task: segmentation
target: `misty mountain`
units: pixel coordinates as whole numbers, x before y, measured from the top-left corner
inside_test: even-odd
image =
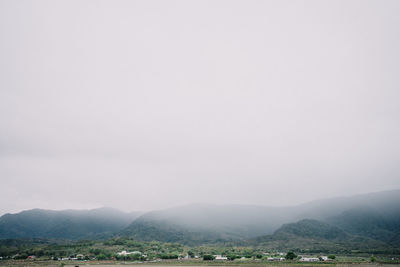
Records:
[[[270,207],[246,205],[218,205],[200,204],[177,207],[164,210],[148,212],[144,214],[130,224],[127,228],[120,232],[120,235],[133,237],[140,240],[155,240],[167,242],[179,242],[187,244],[196,244],[235,241],[273,234],[276,230],[284,224],[293,223],[303,219],[314,219],[343,231],[350,235],[361,236],[388,243],[397,244],[400,226],[400,190],[395,190],[341,198],[323,199],[292,207]],[[317,225],[313,224],[311,230],[319,232]],[[350,214],[359,220],[353,220]],[[360,211],[366,211],[360,215]],[[300,224],[303,230],[305,226]]]
[[[285,236],[296,236],[301,237],[318,239],[337,240],[346,240],[349,235],[344,231],[339,228],[317,220],[308,219],[304,219],[296,223],[285,224],[276,231],[275,230],[274,236],[282,239],[286,239]]]
[[[133,222],[130,226],[120,233],[121,236],[128,236],[143,241],[150,241],[157,240],[165,242],[178,243],[189,245],[209,244],[225,242],[232,239],[232,237],[211,229],[190,227],[160,220],[148,221],[140,219]]]
[[[75,239],[92,239],[108,237],[124,228],[141,214],[140,212],[126,213],[110,208],[100,208],[89,210],[69,210],[57,211],[36,209],[25,211],[15,214],[6,214],[0,217],[0,239],[11,238],[36,238]]]
[[[362,208],[350,209],[337,216],[331,217],[326,220],[329,223],[336,226],[353,235],[363,236],[382,241],[396,246],[400,246],[400,212],[387,213],[387,210],[377,210],[365,207]]]
[[[313,201],[297,206],[296,209],[297,217],[302,218],[310,218],[323,219],[342,214],[345,211],[361,209],[366,209],[390,216],[398,216],[400,213],[400,190],[391,190],[389,191],[385,191],[363,194],[347,197],[343,197],[323,199]]]
[[[243,244],[261,247],[265,249],[275,249],[284,251],[289,250],[305,253],[333,252],[340,253],[347,253],[351,251],[359,251],[375,253],[393,251],[400,251],[398,247],[394,247],[384,242],[363,236],[352,235],[337,227],[321,221],[308,219],[305,219],[294,223],[285,224],[277,230],[271,235],[259,237],[242,242]]]
[[[227,205],[195,204],[144,213],[125,213],[114,209],[108,208],[89,210],[75,210],[53,211],[36,209],[13,214],[6,214],[0,217],[0,238],[48,238],[77,240],[107,238],[115,235],[132,237],[138,240],[148,241],[177,242],[189,245],[224,243],[261,244],[279,247],[290,245],[312,249],[323,248],[339,249],[341,246],[347,249],[351,246],[366,249],[373,247],[400,247],[400,190],[396,190],[360,195],[351,197],[326,199],[314,201],[300,205],[288,207],[271,207],[251,205]]]
[[[119,234],[125,236],[129,236],[146,241],[155,240],[167,242],[181,242],[187,244],[215,243],[215,242],[239,240],[245,238],[254,237],[270,233],[284,222],[292,218],[291,212],[282,213],[281,208],[245,205],[221,205],[199,204],[190,205],[172,208],[164,210],[148,212],[141,216]],[[292,208],[287,208],[288,212]]]

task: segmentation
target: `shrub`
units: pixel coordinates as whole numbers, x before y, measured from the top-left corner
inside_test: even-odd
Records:
[[[210,255],[206,254],[208,255],[203,255],[203,260],[209,260],[207,261],[213,260],[216,258],[212,255]]]
[[[285,258],[289,260],[293,260],[293,259],[297,258],[297,256],[294,252],[290,251],[286,254]]]

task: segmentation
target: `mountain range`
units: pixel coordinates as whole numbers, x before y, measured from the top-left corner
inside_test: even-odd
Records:
[[[115,209],[109,208],[100,208],[89,210],[66,210],[58,211],[38,209],[27,210],[16,214],[6,214],[0,217],[0,239],[11,238],[41,238],[78,240],[79,239],[97,239],[106,238],[111,236],[125,228],[134,220],[142,214],[139,212],[125,213]]]
[[[250,205],[226,205],[194,204],[155,211],[126,213],[110,208],[80,211],[75,210],[53,211],[35,209],[14,214],[6,214],[0,217],[0,239],[13,238],[45,238],[78,240],[83,239],[100,239],[118,236],[132,237],[138,240],[147,241],[177,242],[187,245],[216,244],[227,244],[260,246],[277,249],[294,249],[306,251],[323,251],[358,250],[367,251],[380,249],[398,251],[400,247],[400,190],[394,190],[347,197],[318,200],[296,206],[282,207],[273,207]]]

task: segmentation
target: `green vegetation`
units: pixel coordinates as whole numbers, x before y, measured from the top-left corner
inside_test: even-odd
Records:
[[[71,210],[57,211],[36,209],[25,211],[15,214],[6,214],[0,217],[0,239],[15,238],[39,238],[76,240],[83,239],[102,239],[112,237],[114,233],[122,230],[142,213],[126,213],[110,208],[100,208],[91,210]]]
[[[290,251],[286,254],[285,258],[288,260],[293,260],[298,257],[297,256],[293,251],[292,251]]]
[[[222,255],[215,262],[225,260],[237,262],[268,262],[281,261],[286,254],[286,260],[294,261],[305,255],[309,255],[313,260],[324,259],[334,262],[395,262],[400,254],[400,211],[399,207],[400,191],[363,196],[361,202],[359,198],[338,199],[334,201],[325,201],[302,205],[293,208],[277,208],[241,205],[191,205],[160,211],[149,212],[137,218],[138,214],[129,214],[110,209],[100,209],[85,211],[59,211],[32,210],[14,214],[7,214],[0,217],[0,256],[4,259],[27,260],[65,260],[70,259],[85,260],[146,261],[165,261],[190,260],[211,262],[215,255]],[[26,239],[14,239],[18,237]]]
[[[214,260],[216,258],[212,255],[206,254],[207,255],[203,255],[203,260],[208,261]]]
[[[316,220],[305,219],[294,223],[286,224],[281,227],[271,235],[264,236],[251,239],[246,242],[247,245],[262,248],[269,250],[278,250],[287,251],[292,250],[302,254],[313,253],[318,253],[355,254],[359,253],[380,254],[400,254],[400,246],[396,243],[389,243],[379,240],[363,236],[352,235],[338,228],[327,223]]]
[[[29,255],[34,255],[38,258],[47,259],[75,258],[80,254],[82,259],[113,260],[126,260],[139,261],[155,259],[175,259],[188,253],[188,249],[181,244],[167,243],[163,243],[155,241],[151,242],[147,242],[137,241],[130,238],[114,238],[109,240],[87,241],[70,241],[48,240],[33,239],[27,240],[20,239],[6,240],[0,240],[0,256],[4,258],[27,259]],[[126,255],[118,255],[117,253],[123,251],[135,251],[141,253],[134,253]]]
[[[288,251],[266,250],[265,248],[249,246],[237,246],[233,244],[217,245],[187,246],[177,243],[166,243],[155,241],[144,242],[124,237],[122,237],[105,240],[82,241],[42,240],[38,239],[24,240],[20,239],[6,240],[0,240],[0,256],[4,258],[0,263],[3,262],[7,265],[17,265],[15,261],[48,261],[48,265],[57,262],[70,264],[68,260],[108,261],[149,262],[155,263],[161,261],[171,265],[185,263],[193,265],[211,263],[209,262],[228,264],[248,264],[273,263],[277,261],[282,261],[282,256],[291,263],[302,264],[298,260],[302,257],[311,257],[318,258],[322,261],[322,254],[313,253],[301,254],[293,250]],[[372,256],[369,254],[354,252],[355,253],[340,256],[329,254],[327,263],[366,263],[370,262],[389,263],[400,263],[400,255],[384,255]],[[215,260],[215,255],[222,255],[228,259],[222,262]],[[31,255],[31,259],[27,258]]]
[[[398,254],[400,250],[400,211],[398,203],[400,203],[400,190],[396,190],[340,199],[322,200],[293,207],[282,207],[278,208],[247,205],[219,205],[199,204],[182,206],[164,210],[141,213],[125,213],[107,208],[83,211],[71,210],[63,211],[33,210],[12,214],[6,214],[0,217],[0,239],[13,238],[37,238],[79,240],[85,239],[102,240],[117,237],[127,237],[145,242],[158,241],[166,243],[179,243],[185,246],[193,247],[205,245],[210,246],[219,246],[256,247],[262,250],[294,251],[298,253],[325,253],[346,254],[350,253],[389,254]]]

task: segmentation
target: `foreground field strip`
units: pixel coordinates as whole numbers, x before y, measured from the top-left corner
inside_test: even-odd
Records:
[[[345,267],[349,266],[356,267],[365,267],[386,266],[391,267],[400,266],[400,263],[359,263],[355,262],[337,263],[299,263],[295,262],[277,263],[243,263],[239,264],[231,263],[204,263],[191,264],[185,263],[180,264],[176,263],[156,263],[158,264],[150,263],[149,264],[143,263],[121,262],[112,262],[114,261],[106,262],[68,262],[64,263],[47,261],[28,261],[30,262],[22,261],[1,261],[0,266],[9,267],[25,267],[23,266],[31,267],[36,266],[55,267],[66,266],[64,267],[77,266],[81,267],[84,266],[109,267],[129,266],[136,267],[155,267],[159,266],[172,267],[183,267],[185,266],[190,267],[213,266],[237,266],[260,267],[276,267],[283,266],[287,267],[292,266],[311,267],[326,266]]]

